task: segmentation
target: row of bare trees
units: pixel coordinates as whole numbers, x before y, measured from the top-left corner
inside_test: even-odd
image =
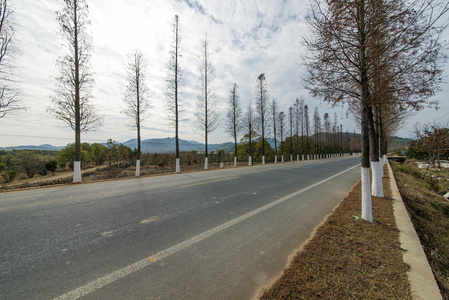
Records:
[[[307,87],[313,94],[334,105],[346,103],[361,124],[362,142],[362,218],[372,223],[371,195],[382,197],[382,168],[380,157],[386,154],[386,135],[398,125],[410,111],[419,110],[426,106],[434,107],[438,104],[430,99],[438,90],[442,77],[441,62],[443,45],[442,34],[448,23],[443,17],[449,9],[449,2],[442,0],[415,0],[409,1],[361,0],[337,1],[313,0],[307,19],[311,30],[311,36],[304,40],[309,52],[304,57],[304,64],[308,70]],[[373,173],[370,190],[370,165]]]
[[[267,80],[264,74],[260,74],[256,81],[256,105],[254,109],[251,100],[247,109],[244,113],[241,107],[237,84],[235,82],[230,91],[226,122],[226,129],[234,141],[234,166],[237,161],[237,148],[239,135],[243,133],[248,142],[249,165],[252,165],[253,152],[252,141],[257,138],[261,141],[262,159],[262,164],[265,164],[265,150],[266,138],[270,135],[274,140],[274,163],[278,162],[278,141],[280,146],[281,161],[284,161],[284,153],[290,153],[290,161],[294,160],[293,153],[296,153],[296,160],[309,159],[311,154],[324,156],[337,153],[342,154],[343,144],[343,127],[339,123],[335,112],[335,121],[331,124],[328,113],[323,114],[324,123],[316,107],[313,118],[313,131],[309,116],[309,107],[305,103],[304,99],[297,98],[289,108],[287,114],[280,110],[276,99],[269,100],[267,88]],[[314,136],[314,152],[309,145],[311,136]],[[348,133],[345,137],[350,140]],[[358,150],[357,146],[351,150]],[[354,133],[353,140],[357,139]],[[350,150],[349,145],[345,149]]]
[[[13,44],[13,40],[15,33],[13,23],[14,25],[14,11],[10,6],[7,0],[0,0],[0,118],[3,118],[7,114],[18,109],[22,109],[18,104],[18,91],[12,86],[15,80],[13,62],[16,52]]]

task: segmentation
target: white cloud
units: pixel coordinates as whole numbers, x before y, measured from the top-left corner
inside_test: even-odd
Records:
[[[265,72],[270,96],[277,99],[281,110],[287,111],[297,97],[303,96],[313,112],[314,106],[319,106],[320,114],[328,112],[333,116],[333,111],[325,104],[311,98],[301,85],[300,76],[300,36],[307,32],[304,16],[306,12],[306,1],[293,1],[249,0],[245,1],[197,0],[88,0],[91,23],[92,56],[91,69],[95,74],[92,103],[103,118],[103,125],[95,132],[84,134],[83,139],[87,141],[105,141],[109,138],[122,142],[135,137],[135,133],[121,112],[126,82],[126,55],[137,47],[147,56],[147,81],[151,96],[152,113],[145,123],[142,134],[143,138],[174,136],[174,130],[169,126],[165,107],[166,65],[172,39],[172,24],[175,13],[180,16],[182,56],[180,61],[184,77],[184,84],[181,88],[181,96],[188,120],[181,124],[181,139],[203,141],[193,128],[191,120],[198,91],[196,87],[200,62],[201,40],[208,34],[212,62],[215,68],[215,90],[221,110],[225,109],[233,82],[238,84],[243,110],[254,97],[257,75]],[[63,54],[62,44],[55,12],[62,7],[62,1],[17,0],[18,8],[16,17],[18,46],[21,50],[20,57],[20,84],[22,104],[28,108],[25,112],[0,119],[0,124],[9,136],[1,136],[0,146],[49,143],[63,145],[73,140],[73,132],[45,111],[50,105],[55,86],[50,77],[57,76],[56,59]],[[209,136],[211,144],[231,140],[221,126]],[[341,119],[343,126],[350,131],[356,128],[352,120]],[[336,108],[338,115],[344,116],[344,109]]]

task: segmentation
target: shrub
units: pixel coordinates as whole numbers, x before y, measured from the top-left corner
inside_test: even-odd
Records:
[[[57,161],[55,160],[54,160],[47,162],[45,165],[45,169],[51,172],[52,176],[53,175],[57,168]]]
[[[17,170],[13,169],[7,171],[1,175],[7,183],[8,182],[12,182],[18,174],[19,172]]]

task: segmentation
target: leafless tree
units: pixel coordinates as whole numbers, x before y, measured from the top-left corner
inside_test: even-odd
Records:
[[[133,125],[136,126],[137,132],[137,143],[136,166],[136,171],[135,176],[139,178],[140,174],[141,139],[141,123],[147,116],[148,111],[150,107],[147,94],[148,90],[146,83],[146,63],[143,55],[137,48],[134,52],[128,55],[128,64],[126,68],[128,85],[126,90],[124,100],[125,106],[123,113],[133,121]]]
[[[328,135],[330,131],[330,127],[329,114],[327,113],[325,113],[323,119],[323,123],[325,134],[325,154],[329,154],[326,152],[329,150],[327,150],[329,146],[328,139],[329,139]]]
[[[294,119],[294,114],[293,112],[294,110],[292,106],[290,106],[289,109],[289,113],[288,118],[289,116],[290,140],[290,160],[293,161],[293,139]]]
[[[296,137],[296,151],[297,159],[299,162],[299,131],[301,120],[301,115],[302,111],[301,102],[297,97],[293,106],[294,110],[295,127]]]
[[[253,111],[252,103],[250,102],[248,109],[245,114],[244,119],[244,126],[248,133],[249,147],[249,165],[252,165],[253,161],[252,160],[252,140],[253,136],[252,136],[255,131],[255,123]]]
[[[81,182],[81,132],[94,130],[101,125],[100,119],[97,115],[94,108],[90,103],[91,95],[91,88],[94,81],[93,76],[89,69],[89,65],[91,56],[90,51],[90,47],[87,41],[87,27],[91,24],[88,15],[88,6],[86,0],[64,0],[64,6],[61,12],[57,12],[57,18],[60,26],[60,30],[64,43],[66,54],[57,61],[61,75],[56,78],[56,94],[52,100],[54,106],[48,111],[72,128],[75,132],[74,176],[73,182]]]
[[[238,136],[242,129],[242,111],[240,107],[240,98],[238,92],[238,87],[236,83],[234,83],[233,87],[230,91],[229,104],[227,114],[227,128],[226,126],[227,131],[231,136],[234,140],[234,166],[236,166],[237,160],[237,142]]]
[[[322,126],[321,122],[321,118],[319,114],[318,107],[315,107],[313,119],[314,130],[315,138],[315,152],[317,156],[319,155],[319,151],[320,137]]]
[[[303,98],[301,96],[300,103],[300,113],[301,137],[301,152],[304,158],[304,152],[305,154],[304,147],[304,110],[305,102]]]
[[[14,10],[9,5],[8,0],[0,0],[0,118],[13,111],[23,109],[22,107],[18,106],[18,90],[12,87],[14,80],[12,61],[15,53],[13,46],[13,38],[15,33],[13,24]]]
[[[373,119],[375,106],[382,99],[376,91],[384,92],[392,88],[387,94],[396,95],[388,100],[400,103],[403,108],[419,109],[426,105],[436,105],[427,98],[436,91],[441,75],[438,60],[441,56],[441,29],[436,22],[449,10],[449,4],[443,0],[389,1],[359,0],[347,1],[331,1],[313,0],[308,20],[312,30],[312,37],[306,40],[306,45],[313,54],[306,57],[305,61],[309,74],[307,84],[312,93],[335,105],[340,102],[358,102],[358,112],[361,121],[362,141],[362,219],[372,221],[369,181],[370,159],[376,167],[379,163],[378,142]],[[376,171],[373,177],[373,194],[378,195],[382,193],[379,188],[381,184]],[[376,87],[376,77],[381,84],[389,82],[388,88]]]
[[[310,124],[309,119],[308,105],[305,105],[304,108],[304,127],[306,135],[306,152],[309,159],[310,152],[309,143],[309,128]]]
[[[269,104],[267,86],[266,78],[263,73],[258,76],[257,80],[256,95],[256,107],[258,115],[258,125],[261,131],[262,145],[262,164],[266,163],[265,162],[265,141],[266,131],[268,128],[267,124],[269,120],[268,116]]]
[[[182,112],[180,105],[179,88],[182,81],[182,74],[179,61],[180,55],[180,46],[179,23],[179,19],[178,15],[175,15],[173,25],[173,37],[171,49],[169,53],[169,61],[166,66],[168,72],[166,80],[167,86],[166,92],[167,104],[169,115],[169,121],[174,126],[175,130],[176,158],[176,173],[180,172],[179,151],[179,127],[180,115]]]
[[[208,40],[206,35],[202,44],[202,64],[199,79],[199,85],[200,93],[197,99],[197,110],[195,115],[200,134],[204,136],[205,140],[205,161],[204,170],[208,169],[208,135],[217,128],[218,123],[217,100],[214,91],[214,69],[210,61],[210,57],[208,49]]]
[[[275,163],[277,163],[277,129],[276,124],[277,126],[277,121],[278,107],[276,99],[273,99],[271,103],[272,122],[273,128],[273,132],[275,147]]]
[[[280,143],[281,150],[281,154],[282,162],[284,162],[284,143],[283,136],[284,138],[285,120],[285,114],[282,110],[278,115],[278,125],[280,132],[280,139],[281,145]]]

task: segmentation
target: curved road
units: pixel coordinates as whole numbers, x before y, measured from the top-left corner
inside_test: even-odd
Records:
[[[324,160],[283,163],[241,168],[85,184],[0,193],[0,299],[251,299],[280,274],[291,256],[348,192],[360,178],[360,157],[344,157]]]

